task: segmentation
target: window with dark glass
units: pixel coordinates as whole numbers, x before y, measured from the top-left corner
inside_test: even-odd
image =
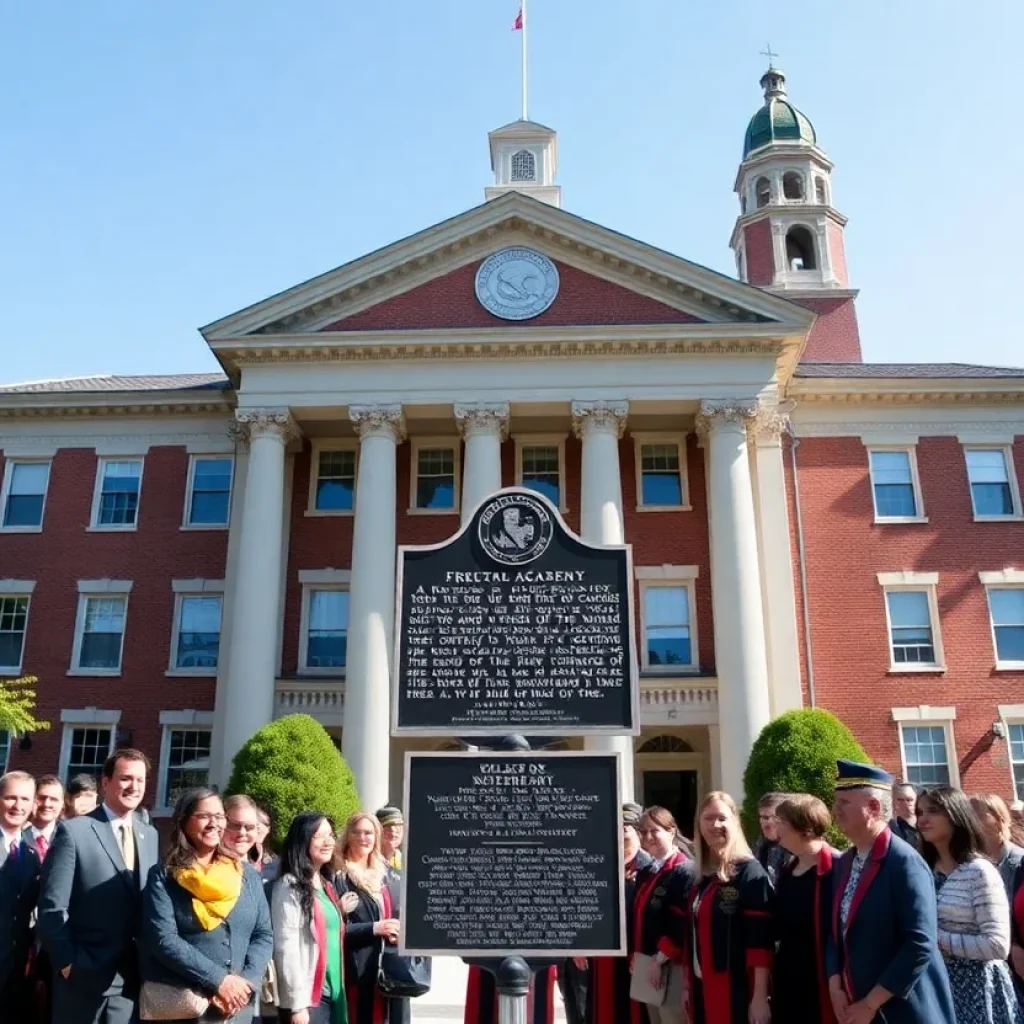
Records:
[[[50,466],[49,462],[15,462],[10,465],[8,487],[3,515],[3,526],[12,528],[19,527],[38,527],[42,525],[43,511]]]
[[[690,628],[689,591],[685,586],[649,586],[644,589],[644,624],[648,668],[671,666],[690,666],[693,662]]]
[[[168,743],[168,758],[163,797],[161,803],[165,807],[172,807],[184,791],[207,785],[209,773],[211,734],[209,729],[174,728],[169,730]]]
[[[29,600],[28,596],[2,596],[0,600],[0,670],[7,669],[20,670],[23,655]]]
[[[188,523],[192,525],[227,525],[229,521],[230,503],[233,466],[233,458],[195,458],[192,464],[192,484]]]
[[[646,443],[641,445],[641,505],[646,506],[679,506],[684,504],[683,489],[679,445],[673,442],[667,443]]]
[[[950,780],[945,728],[941,726],[912,726],[904,725],[902,729],[908,782],[920,787],[924,787],[949,784]]]
[[[102,773],[103,765],[111,750],[112,730],[108,727],[76,727],[71,730],[71,737],[68,762],[65,773],[65,783],[78,774],[86,774],[94,776],[98,781]]]
[[[455,452],[453,448],[422,448],[417,451],[416,509],[454,510],[455,506]]]
[[[87,597],[85,605],[84,622],[79,661],[79,668],[104,669],[120,669],[122,644],[124,633],[126,601],[125,597]]]
[[[1024,664],[1024,588],[989,588],[988,594],[997,658],[1000,663]]]
[[[346,665],[347,649],[347,629],[349,606],[349,595],[347,590],[314,590],[309,593],[306,663],[306,668],[342,668]]]
[[[353,450],[337,450],[333,451],[320,451],[318,457],[315,508],[319,511],[351,511],[354,507],[354,500],[357,453]]]
[[[96,526],[127,526],[134,525],[137,519],[142,463],[137,460],[111,461],[103,462]]]
[[[222,596],[184,596],[180,598],[179,627],[177,641],[176,668],[187,669],[216,668],[218,661],[222,607]]]
[[[561,503],[560,454],[559,445],[523,445],[521,453],[522,466],[521,481],[523,487],[531,489],[545,496],[558,508]]]
[[[870,456],[871,474],[873,485],[875,513],[878,518],[911,518],[919,515],[915,494],[910,453],[906,451],[871,451]]]
[[[1011,516],[1015,512],[1005,450],[1001,448],[986,449],[976,448],[966,450],[966,456],[974,513],[978,516]]]
[[[936,665],[936,658],[928,595],[927,591],[900,590],[887,592],[891,640],[892,659],[894,664]]]

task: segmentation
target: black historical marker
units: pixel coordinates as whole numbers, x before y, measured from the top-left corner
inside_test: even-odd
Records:
[[[411,752],[406,755],[405,779],[407,836],[402,877],[400,951],[428,955],[553,957],[617,955],[626,953],[621,827],[619,801],[619,755],[577,752],[504,754]]]
[[[439,546],[399,547],[393,733],[477,736],[512,731],[543,735],[594,733],[635,733],[639,732],[632,605],[632,570],[629,546],[595,547],[583,542],[566,528],[554,506],[537,493],[518,488],[502,490],[483,502],[457,535]]]

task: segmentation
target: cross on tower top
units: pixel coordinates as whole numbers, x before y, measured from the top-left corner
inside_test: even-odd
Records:
[[[766,56],[769,60],[769,69],[774,69],[774,58],[775,58],[781,55],[771,50],[770,43],[766,45],[766,50],[760,51],[760,55]]]

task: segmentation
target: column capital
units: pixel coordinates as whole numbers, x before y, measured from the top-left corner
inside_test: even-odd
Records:
[[[509,403],[456,403],[454,409],[457,428],[465,440],[476,435],[497,436],[504,442],[508,436],[510,413]]]
[[[349,406],[349,417],[355,425],[356,432],[361,440],[373,437],[383,437],[393,440],[397,445],[406,439],[406,430],[402,407],[398,405],[371,405],[367,406]]]
[[[737,427],[745,432],[755,420],[760,407],[758,401],[728,400],[702,400],[696,419],[695,426],[698,437],[703,441],[716,429],[730,426]]]
[[[230,427],[236,440],[243,444],[248,444],[261,437],[276,437],[286,444],[301,437],[301,432],[287,408],[259,408],[255,409],[236,409],[235,414],[235,421]]]
[[[573,433],[580,440],[590,433],[606,432],[613,434],[618,440],[624,436],[629,406],[627,401],[573,401],[571,406]]]

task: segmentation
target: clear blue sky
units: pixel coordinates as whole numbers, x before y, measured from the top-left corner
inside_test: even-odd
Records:
[[[196,327],[479,203],[490,175],[485,132],[519,116],[518,36],[510,31],[518,0],[330,0],[0,0],[0,233],[0,277],[4,299],[0,375],[3,382],[93,372],[151,373],[216,369]],[[769,39],[789,80],[791,98],[814,120],[820,142],[835,162],[834,200],[850,218],[847,237],[852,283],[862,289],[859,307],[866,358],[877,360],[959,360],[1024,365],[1024,340],[1018,308],[1024,236],[1019,226],[1024,148],[1021,111],[1024,2],[824,1],[530,0],[531,116],[558,130],[565,208],[711,267],[734,273],[727,242],[737,209],[732,187],[746,122],[760,104],[761,51]]]

